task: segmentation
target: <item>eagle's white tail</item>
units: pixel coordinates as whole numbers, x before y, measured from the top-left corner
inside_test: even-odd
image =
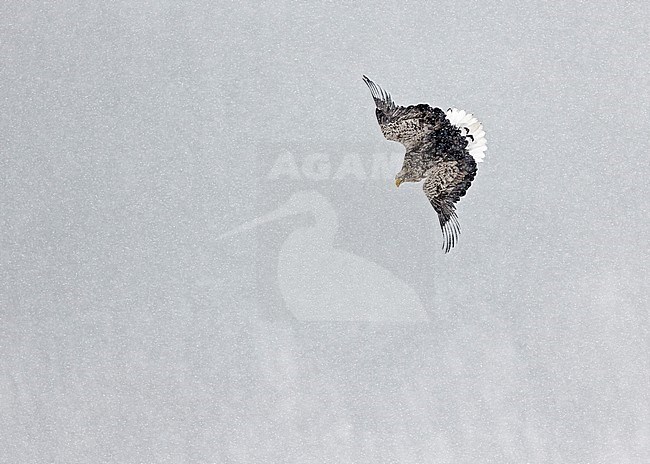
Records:
[[[482,125],[473,114],[454,108],[449,108],[446,112],[446,116],[452,125],[458,127],[468,140],[467,150],[474,158],[476,162],[483,162],[485,155],[485,151],[487,150],[485,132]]]

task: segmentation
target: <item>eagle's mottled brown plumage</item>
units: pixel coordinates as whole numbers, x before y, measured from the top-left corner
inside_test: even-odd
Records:
[[[474,178],[477,170],[476,160],[482,160],[485,149],[485,140],[481,125],[472,115],[452,108],[445,113],[441,109],[422,104],[404,107],[396,105],[388,94],[364,75],[364,82],[368,85],[376,105],[376,116],[382,132],[386,139],[404,144],[406,151],[402,168],[395,178],[398,186],[403,182],[418,182],[424,179],[423,190],[438,215],[444,239],[443,248],[447,253],[457,242],[460,229],[455,209],[455,203],[465,194]]]

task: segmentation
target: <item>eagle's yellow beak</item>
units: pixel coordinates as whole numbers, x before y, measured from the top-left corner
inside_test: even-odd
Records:
[[[396,188],[397,186],[398,188],[403,181],[402,179],[398,178],[395,181]]]

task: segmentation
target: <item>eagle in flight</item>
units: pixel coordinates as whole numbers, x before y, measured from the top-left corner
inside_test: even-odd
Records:
[[[397,187],[404,182],[418,182],[424,179],[423,189],[433,208],[437,212],[443,236],[443,248],[446,254],[457,242],[460,231],[455,205],[466,192],[474,179],[477,169],[477,162],[482,162],[487,148],[485,134],[482,124],[471,114],[452,107],[445,112],[438,108],[433,108],[427,104],[421,104],[404,107],[395,105],[390,95],[364,75],[363,79],[369,88],[376,105],[376,116],[383,135],[387,140],[399,142],[406,148],[403,165],[394,179]]]

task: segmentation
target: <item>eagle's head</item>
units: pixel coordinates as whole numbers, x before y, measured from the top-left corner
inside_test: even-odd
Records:
[[[404,168],[395,176],[395,183],[398,188],[403,182],[418,182],[425,177],[419,171],[409,170],[405,170]]]
[[[423,166],[415,160],[411,160],[408,156],[404,161],[402,168],[395,177],[395,183],[398,188],[403,182],[418,182],[422,180],[425,176],[425,170]]]

